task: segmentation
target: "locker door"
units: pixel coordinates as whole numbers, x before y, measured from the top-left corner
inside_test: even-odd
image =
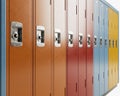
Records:
[[[7,0],[7,25],[6,23],[7,29],[7,96],[32,96],[32,9],[32,0]]]
[[[102,96],[104,93],[104,9],[103,4],[104,3],[100,2],[100,29],[99,36],[100,44],[99,42],[100,46],[99,49],[100,47],[100,96]]]
[[[105,56],[104,57],[105,59],[104,64],[105,64],[104,68],[105,74],[105,93],[108,92],[108,44],[109,46],[108,41],[109,41],[108,38],[108,8],[105,4],[104,7],[104,23],[105,21],[104,25],[105,23],[104,29],[104,33],[105,37],[104,42],[105,50],[104,48],[105,52],[104,50]]]
[[[0,3],[0,71],[1,69],[0,74],[0,96],[6,96],[6,85],[5,87],[6,83],[6,20],[5,22],[6,18],[6,0],[1,0]]]
[[[94,96],[100,96],[100,91],[99,93],[100,89],[100,79],[99,81],[100,77],[99,79],[100,75],[100,72],[99,74],[100,70],[99,67],[100,69],[99,60],[100,56],[97,54],[101,54],[100,53],[99,49],[100,51],[99,44],[99,31],[100,27],[99,29],[100,21],[99,9],[99,5],[100,5],[98,0],[94,0],[94,60],[93,58],[94,62],[93,60],[94,64]]]
[[[109,57],[108,59],[109,65],[108,64],[109,70],[109,76],[108,80],[109,78],[108,83],[109,90],[113,89],[112,88],[112,83],[113,79],[112,74],[112,58],[113,60],[112,55],[112,9],[110,7],[108,10],[108,14],[109,26],[108,25],[109,29],[108,27],[109,31],[109,34],[108,32],[109,36],[109,48],[108,53],[109,51],[108,56],[109,54],[108,58]]]
[[[87,62],[86,60],[87,66],[87,96],[90,95],[88,96],[93,96],[93,42],[92,44],[93,40],[93,4],[94,4],[93,0],[87,0]]]
[[[86,74],[86,0],[78,0],[79,2],[78,1],[79,7],[79,13],[78,11],[79,15],[79,26],[78,27],[79,31],[77,32],[79,32],[78,36],[79,40],[79,96],[86,96],[86,79],[87,81]]]
[[[118,81],[118,67],[119,69],[118,62],[118,34],[119,36],[118,31],[119,28],[117,27],[119,26],[118,22],[119,20],[118,13],[115,12],[115,27],[114,25],[115,29],[115,48],[114,46],[115,50],[115,77],[116,75],[115,85],[117,85]]]
[[[52,42],[53,38],[52,40],[52,30],[53,24],[52,19],[53,21],[52,16],[52,14],[53,2],[49,0],[36,0],[35,13],[36,13],[35,16],[36,20],[35,18],[35,35],[36,33],[35,38],[35,51],[34,49],[35,53],[35,96],[48,96],[52,94],[52,68],[53,70],[52,65],[53,67],[52,62],[53,64],[52,59],[52,48],[53,50]]]
[[[77,20],[76,16],[77,16],[76,12],[76,8],[77,0],[68,0],[67,3],[68,7],[67,5],[68,9],[67,14],[67,22],[68,20],[67,24],[68,28],[67,33],[68,31],[67,35],[68,33],[68,38],[67,53],[67,96],[78,96],[78,43],[76,42],[78,42],[77,38],[78,40],[77,29]]]
[[[66,93],[65,94],[66,90],[66,7],[65,9],[66,5],[65,0],[54,0],[54,34],[53,32],[54,38],[54,96],[64,96]]]

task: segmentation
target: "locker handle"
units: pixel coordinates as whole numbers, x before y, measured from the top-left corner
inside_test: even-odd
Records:
[[[71,31],[69,31],[68,38],[68,45],[69,47],[73,47],[73,32]]]
[[[111,40],[109,40],[109,47],[111,47]]]
[[[55,47],[61,47],[61,31],[59,29],[55,29]]]
[[[105,39],[105,45],[107,48],[107,39]]]
[[[89,34],[87,37],[87,46],[88,48],[91,47],[91,36]]]
[[[97,36],[94,36],[94,47],[98,46],[97,45]]]
[[[100,79],[100,75],[98,73],[98,82]]]
[[[114,49],[114,40],[112,40],[112,46]]]
[[[83,47],[83,34],[80,33],[79,36],[79,46],[80,48]]]
[[[100,45],[102,48],[103,41],[101,36],[100,39]]]

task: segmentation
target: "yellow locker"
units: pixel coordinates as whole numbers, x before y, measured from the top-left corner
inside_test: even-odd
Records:
[[[112,9],[110,7],[108,10],[108,14],[109,26],[108,25],[109,29],[108,27],[109,33],[108,32],[109,38],[109,47],[108,52],[109,50],[108,56],[109,54],[108,58],[109,56],[108,60],[109,64],[108,63],[109,71],[108,84],[109,91],[112,87],[112,70],[111,72],[112,68],[112,39],[111,41],[112,37],[111,38],[112,34]]]

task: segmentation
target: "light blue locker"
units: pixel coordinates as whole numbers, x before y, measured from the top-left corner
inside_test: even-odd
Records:
[[[104,32],[105,38],[104,43],[105,41],[104,46],[105,44],[105,50],[104,48],[105,51],[104,52],[105,56],[104,54],[105,58],[104,63],[105,64],[104,68],[105,72],[105,81],[103,82],[105,82],[104,86],[105,90],[104,90],[106,94],[108,91],[108,8],[104,3]]]
[[[99,61],[100,56],[99,55],[100,53],[99,48],[100,50],[99,45],[99,41],[100,43],[99,38],[99,25],[100,21],[99,10],[99,0],[94,0],[94,51],[93,49],[94,55],[93,53],[94,57],[94,60],[93,58],[94,61],[93,60],[94,63],[94,96],[100,96],[100,91],[99,93],[100,89],[100,84],[99,79],[100,81],[100,74],[99,73],[100,71],[99,66],[100,68]]]
[[[0,17],[1,15],[0,20],[0,89],[1,93],[0,91],[0,96],[6,96],[6,26],[5,28],[6,24],[6,0],[0,0],[0,11],[1,9],[0,13]]]
[[[100,96],[103,96],[104,92],[104,79],[105,75],[104,68],[104,58],[105,60],[104,55],[104,48],[105,50],[104,45],[104,6],[102,2],[98,2],[100,3],[100,8],[99,6],[100,12],[100,30],[99,34],[100,44],[99,42],[100,46],[99,49],[100,47],[100,61],[99,59],[100,65]]]

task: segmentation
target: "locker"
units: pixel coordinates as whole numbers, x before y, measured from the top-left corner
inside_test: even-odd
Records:
[[[54,59],[53,57],[54,61],[54,70],[53,68],[54,80],[53,78],[54,82],[53,84],[54,86],[53,85],[54,92],[54,96],[64,96],[66,93],[66,0],[54,0],[54,34],[53,32],[54,38],[54,55],[53,53]]]
[[[78,25],[77,20],[77,15],[78,17],[77,7],[78,9],[77,2],[79,1],[75,0],[67,0],[67,33],[68,37],[67,52],[67,96],[78,96],[78,77],[79,73],[78,75],[79,70],[77,69],[79,69],[78,66],[78,42],[77,23]]]
[[[53,82],[53,72],[52,74],[53,66],[53,37],[52,33],[53,35],[53,1],[50,2],[49,0],[36,0],[35,5],[35,26],[34,33],[35,31],[34,44],[35,59],[34,70],[34,85],[35,96],[48,96],[53,94],[53,90],[52,86]]]
[[[6,4],[6,0],[1,0],[0,3],[0,96],[6,96],[6,85],[5,87],[6,83],[6,49],[5,51],[6,47],[6,21],[5,23],[6,17],[5,19],[6,15],[6,10],[5,12]]]
[[[112,41],[113,37],[112,39],[113,32],[112,34],[113,29],[112,25],[113,23],[113,19],[112,21],[113,15],[112,17],[113,12],[111,8],[108,9],[109,21],[109,52],[108,50],[109,54],[109,61],[108,59],[109,65],[108,64],[109,70],[109,79],[108,77],[109,81],[108,80],[109,84],[108,86],[110,91],[113,87],[113,74],[112,76],[113,72],[112,69],[113,55],[112,51],[113,51],[112,45]]]
[[[104,80],[105,87],[104,85],[105,90],[104,90],[106,94],[108,91],[108,5],[107,7],[104,3],[104,37],[105,35],[104,44],[105,47],[104,52],[105,53],[104,58],[105,58],[104,61],[105,59],[104,64],[105,64],[104,66],[105,78],[105,82]]]
[[[87,81],[86,74],[86,46],[87,48],[86,43],[87,43],[86,38],[86,20],[87,22],[86,13],[86,0],[78,0],[79,8],[79,13],[78,11],[79,15],[79,22],[78,27],[79,31],[78,29],[79,35],[78,33],[79,38],[78,36],[79,40],[79,45],[78,43],[79,47],[79,51],[78,49],[79,53],[79,63],[78,61],[79,65],[78,63],[79,69],[79,79],[78,77],[79,83],[79,96],[86,96],[86,79]]]
[[[99,61],[100,65],[100,96],[102,96],[104,93],[104,9],[103,4],[104,3],[100,2],[100,27],[99,38],[100,42],[99,45],[100,43],[99,49],[100,47],[100,63]]]
[[[94,62],[93,60],[94,64],[94,96],[100,96],[100,62],[99,64],[100,59],[99,61],[100,57],[98,54],[100,54],[100,49],[99,46],[100,48],[99,42],[99,38],[100,30],[99,32],[100,28],[100,16],[99,11],[100,7],[99,9],[100,5],[98,0],[94,0]]]
[[[6,27],[7,25],[7,37],[6,35],[7,41],[6,40],[7,46],[7,72],[7,92],[7,96],[32,96],[32,10],[31,12],[32,6],[32,0],[26,0],[26,2],[23,0],[7,0],[7,19],[6,17],[7,22]]]
[[[93,40],[93,4],[94,4],[93,0],[87,0],[87,54],[86,52],[87,56],[87,60],[86,58],[87,62],[86,60],[87,66],[87,96],[90,95],[88,96],[93,96],[93,42],[92,44]]]

